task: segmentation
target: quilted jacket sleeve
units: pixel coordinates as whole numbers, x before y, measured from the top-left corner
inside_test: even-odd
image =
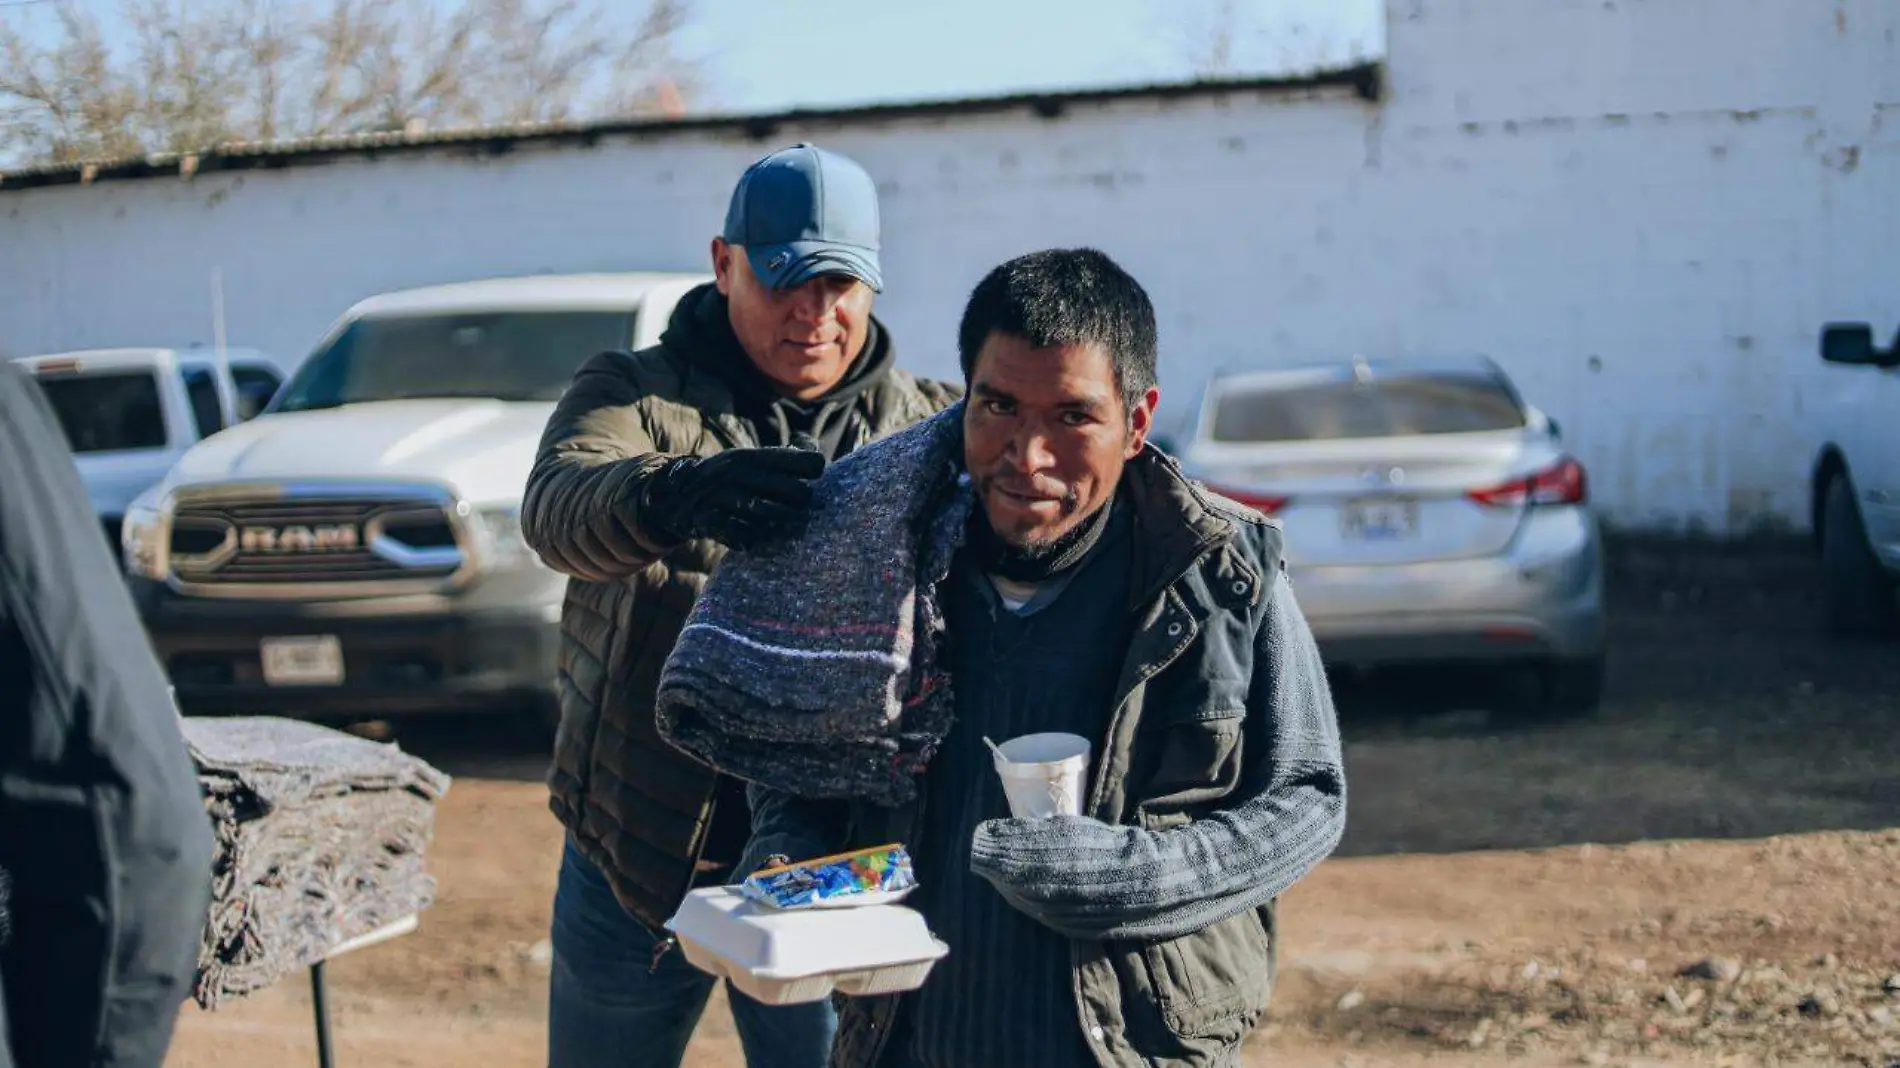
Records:
[[[627,367],[628,353],[606,352],[593,357],[580,369],[549,420],[526,485],[520,521],[526,541],[550,568],[572,577],[599,582],[621,579],[643,570],[673,548],[642,530],[639,512],[641,492],[648,479],[670,458],[657,450],[636,380]]]
[[[919,394],[927,409],[927,415],[933,415],[950,407],[963,398],[965,390],[961,383],[919,378],[916,383]]]

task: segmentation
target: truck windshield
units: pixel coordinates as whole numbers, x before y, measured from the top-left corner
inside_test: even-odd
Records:
[[[557,401],[580,364],[602,350],[627,348],[633,338],[633,311],[585,312],[489,312],[361,319],[351,324],[326,348],[310,357],[278,394],[273,410],[283,412],[329,408],[358,403],[430,398],[474,397],[516,401]]]
[[[1413,374],[1361,383],[1348,381],[1283,388],[1266,387],[1221,393],[1214,411],[1212,438],[1217,441],[1253,443],[1467,433],[1515,429],[1525,426],[1525,413],[1510,392],[1493,378],[1463,374]]]
[[[153,371],[38,376],[37,383],[49,402],[74,453],[166,448],[168,442],[158,380]]]

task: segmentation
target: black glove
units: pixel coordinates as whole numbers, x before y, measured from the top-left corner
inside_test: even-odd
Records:
[[[708,537],[732,549],[751,547],[791,535],[802,527],[812,500],[811,481],[822,475],[827,463],[822,453],[806,448],[770,447],[729,450],[710,457],[681,457],[670,461],[648,480],[642,494],[640,521],[653,535],[666,542]]]

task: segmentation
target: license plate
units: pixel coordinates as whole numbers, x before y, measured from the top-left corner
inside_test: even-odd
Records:
[[[263,676],[268,685],[278,686],[339,685],[344,681],[344,668],[339,639],[330,635],[263,638],[261,642],[261,656]]]
[[[1342,512],[1342,534],[1349,539],[1363,541],[1389,541],[1410,538],[1416,533],[1417,510],[1415,501],[1395,499],[1377,499],[1346,502]]]

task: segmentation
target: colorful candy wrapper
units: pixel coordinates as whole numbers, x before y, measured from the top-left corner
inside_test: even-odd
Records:
[[[893,844],[763,869],[749,876],[739,888],[745,897],[781,909],[844,907],[889,903],[906,895],[916,884],[910,856],[902,845]]]

